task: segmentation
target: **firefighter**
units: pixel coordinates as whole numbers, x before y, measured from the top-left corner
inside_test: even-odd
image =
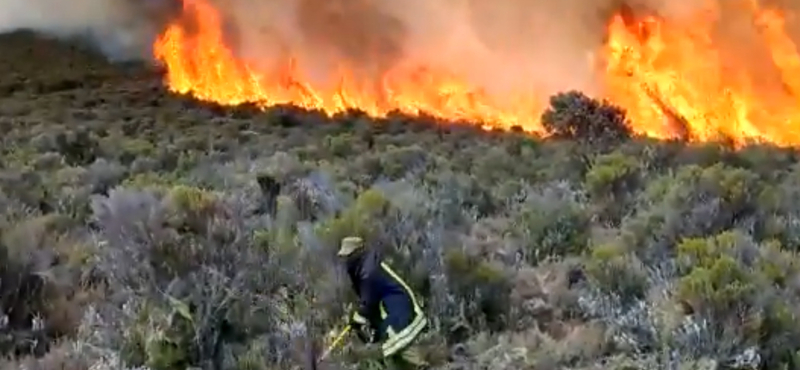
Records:
[[[363,239],[359,237],[347,237],[342,240],[338,256],[344,260],[352,285],[359,299],[359,308],[351,315],[350,324],[359,336],[386,365],[392,365],[396,368],[405,369],[424,369],[428,367],[415,342],[427,324],[427,320],[412,290],[396,272],[380,258],[376,251],[366,248]]]

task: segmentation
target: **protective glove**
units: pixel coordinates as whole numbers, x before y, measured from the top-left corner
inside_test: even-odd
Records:
[[[349,321],[349,325],[351,326],[361,342],[364,343],[372,343],[374,336],[370,329],[370,326],[367,320],[357,312],[353,312]]]
[[[367,319],[361,315],[356,311],[350,316],[349,324],[354,327],[361,326],[366,326],[369,324]]]

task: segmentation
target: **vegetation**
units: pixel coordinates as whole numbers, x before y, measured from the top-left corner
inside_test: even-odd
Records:
[[[0,55],[5,74],[0,82],[0,306],[0,350],[8,357],[2,368],[52,369],[185,369],[266,370],[303,368],[311,341],[320,347],[341,327],[345,309],[352,296],[342,271],[333,263],[337,240],[348,233],[367,236],[420,291],[433,324],[422,340],[425,354],[437,369],[800,369],[800,204],[800,165],[796,151],[757,144],[735,149],[724,143],[691,144],[638,138],[626,129],[624,111],[574,92],[558,95],[543,120],[554,136],[545,139],[399,115],[375,120],[353,111],[332,117],[287,106],[262,112],[246,107],[231,109],[193,102],[164,92],[157,74],[136,66],[111,65],[80,50],[24,34],[4,35]],[[359,369],[357,347],[349,342],[327,361],[328,368]]]

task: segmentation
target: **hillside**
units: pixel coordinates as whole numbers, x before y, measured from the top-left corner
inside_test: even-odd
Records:
[[[9,358],[1,368],[92,370],[129,368],[257,370],[302,368],[310,340],[320,343],[343,324],[344,309],[353,296],[333,256],[339,238],[352,233],[366,236],[419,290],[433,324],[423,339],[426,355],[436,369],[800,369],[800,255],[800,167],[796,151],[760,144],[736,149],[725,143],[690,144],[631,137],[621,126],[621,112],[575,93],[560,96],[546,119],[554,136],[544,140],[516,132],[490,132],[469,126],[397,115],[379,121],[353,111],[332,118],[286,106],[261,112],[249,107],[223,108],[172,95],[161,84],[161,73],[138,65],[114,65],[80,47],[23,33],[0,36],[0,127],[3,131],[0,161],[0,308],[6,314],[0,333],[0,348]],[[352,340],[323,365],[327,368],[371,369]]]

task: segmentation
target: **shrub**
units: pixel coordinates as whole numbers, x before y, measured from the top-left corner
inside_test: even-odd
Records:
[[[639,187],[641,179],[640,166],[636,159],[617,151],[596,157],[590,170],[586,175],[585,184],[588,194],[595,202],[599,203],[601,220],[616,224],[630,210],[630,203]]]
[[[64,342],[58,343],[46,354],[40,357],[32,356],[28,356],[15,359],[8,359],[0,360],[0,367],[10,369],[41,370],[93,370],[91,361],[73,348],[72,343]]]
[[[98,328],[106,337],[103,343],[94,343],[97,347],[124,350],[123,361],[131,365],[147,365],[155,369],[171,369],[178,365],[209,366],[225,359],[223,347],[268,335],[278,338],[286,333],[278,328],[282,320],[293,320],[279,313],[291,297],[273,300],[279,286],[293,287],[302,297],[303,285],[293,271],[284,271],[286,264],[254,244],[242,221],[248,217],[243,204],[213,197],[197,189],[178,187],[162,199],[155,193],[117,189],[112,190],[107,197],[96,197],[92,204],[95,220],[102,232],[104,242],[99,250],[98,265],[115,291],[124,293],[99,306],[98,315],[110,326]],[[177,211],[179,215],[195,217],[206,225],[203,229],[185,232],[166,222]],[[216,202],[225,203],[220,208],[211,207]]]
[[[743,167],[756,173],[765,180],[770,181],[776,181],[786,174],[793,164],[797,162],[796,154],[789,149],[785,148],[781,148],[765,144],[752,144],[744,147],[733,154],[735,162]]]
[[[712,315],[724,316],[733,314],[743,309],[739,304],[747,304],[748,298],[753,294],[755,287],[748,274],[731,256],[721,256],[706,265],[693,268],[691,273],[682,279],[679,296],[697,311]]]
[[[534,168],[531,163],[515,161],[512,156],[509,155],[504,148],[498,147],[491,147],[486,149],[485,153],[473,161],[472,168],[472,172],[479,182],[487,187],[510,179],[519,180],[524,179],[529,180],[533,179],[535,173]]]
[[[566,142],[548,141],[543,144],[537,160],[532,160],[529,165],[536,169],[536,178],[540,181],[544,182],[567,181],[576,183],[583,180],[586,172],[591,164],[589,156],[585,154],[586,149],[582,144],[575,142]]]
[[[718,233],[724,230],[739,227],[750,230],[755,221],[756,210],[763,184],[758,181],[758,177],[750,171],[732,168],[722,165],[717,165],[707,168],[685,166],[674,174],[661,176],[650,183],[637,199],[638,214],[625,219],[622,226],[626,245],[639,250],[640,259],[646,260],[659,257],[668,252],[682,239]]]
[[[644,298],[648,288],[647,274],[645,265],[634,255],[628,253],[617,245],[608,244],[596,246],[592,249],[591,256],[586,266],[586,270],[597,286],[606,293],[618,295],[626,302]]]
[[[339,134],[341,135],[330,136],[325,138],[324,145],[330,155],[341,157],[346,157],[352,155],[357,148],[355,144],[357,140],[353,135],[347,134]]]
[[[476,330],[487,328],[494,330],[502,330],[508,325],[509,313],[510,276],[506,273],[501,265],[491,261],[484,261],[457,249],[450,249],[445,256],[446,270],[451,287],[459,302],[462,310],[459,317],[450,317],[445,324],[450,327],[465,325]]]
[[[90,287],[79,288],[79,272],[83,265],[74,263],[76,254],[83,252],[78,248],[64,248],[64,244],[75,243],[64,235],[75,225],[69,218],[55,214],[20,220],[0,231],[0,260],[4,261],[0,268],[0,321],[0,329],[5,332],[0,344],[0,354],[31,354],[42,355],[52,341],[74,333],[80,320],[82,306],[89,299],[86,294]]]
[[[73,165],[85,165],[93,162],[97,157],[99,150],[99,142],[92,136],[91,132],[84,128],[80,128],[76,130],[59,133],[55,138],[55,144],[59,153],[63,155],[68,164]]]
[[[361,236],[367,240],[374,241],[378,231],[376,222],[389,211],[390,204],[380,191],[376,189],[371,189],[359,195],[351,206],[347,208],[337,217],[329,220],[319,225],[319,234],[324,241],[332,250],[337,247],[340,240],[345,237],[350,235],[355,236]]]
[[[138,158],[141,157],[148,157],[152,155],[156,152],[156,147],[149,141],[142,139],[120,139],[121,147],[115,150],[115,152],[119,153],[119,161],[124,164],[130,164]]]
[[[632,135],[624,111],[620,108],[612,105],[608,102],[595,100],[576,90],[557,94],[550,98],[550,107],[543,113],[541,121],[547,133],[557,138],[576,140],[588,145],[605,149],[609,146],[628,140]]]
[[[220,207],[215,195],[209,192],[193,187],[179,185],[172,188],[167,192],[165,200],[165,209],[170,225],[176,229],[201,234],[205,233],[208,219],[212,217],[215,213],[225,211]]]
[[[585,207],[581,200],[582,194],[574,192],[568,185],[557,185],[539,189],[528,189],[522,194],[523,199],[517,207],[512,223],[515,227],[510,231],[520,239],[524,249],[521,253],[529,264],[536,265],[541,261],[550,258],[582,253],[586,248],[589,236],[590,219]]]
[[[712,344],[718,348],[737,349],[755,343],[771,343],[760,350],[764,362],[778,367],[796,364],[795,353],[797,349],[788,343],[800,336],[800,328],[787,322],[799,312],[789,306],[798,302],[797,294],[786,291],[783,285],[787,277],[797,278],[798,274],[798,255],[781,251],[775,244],[756,245],[750,237],[740,232],[723,232],[713,237],[689,239],[681,243],[678,248],[678,257],[681,262],[683,275],[678,282],[677,298],[687,303],[692,313],[709,321],[713,335],[724,333],[729,343],[721,342]],[[782,329],[777,329],[775,325],[783,325]]]
[[[380,177],[385,177],[392,180],[401,178],[411,173],[417,173],[425,171],[429,161],[427,152],[417,146],[398,148],[390,145],[385,152],[381,154],[380,158],[381,168]]]
[[[793,165],[781,182],[776,183],[771,187],[767,188],[761,193],[757,227],[754,231],[757,237],[763,239],[773,238],[779,240],[784,247],[797,251],[800,244],[800,210],[794,200],[800,198],[800,166]]]

